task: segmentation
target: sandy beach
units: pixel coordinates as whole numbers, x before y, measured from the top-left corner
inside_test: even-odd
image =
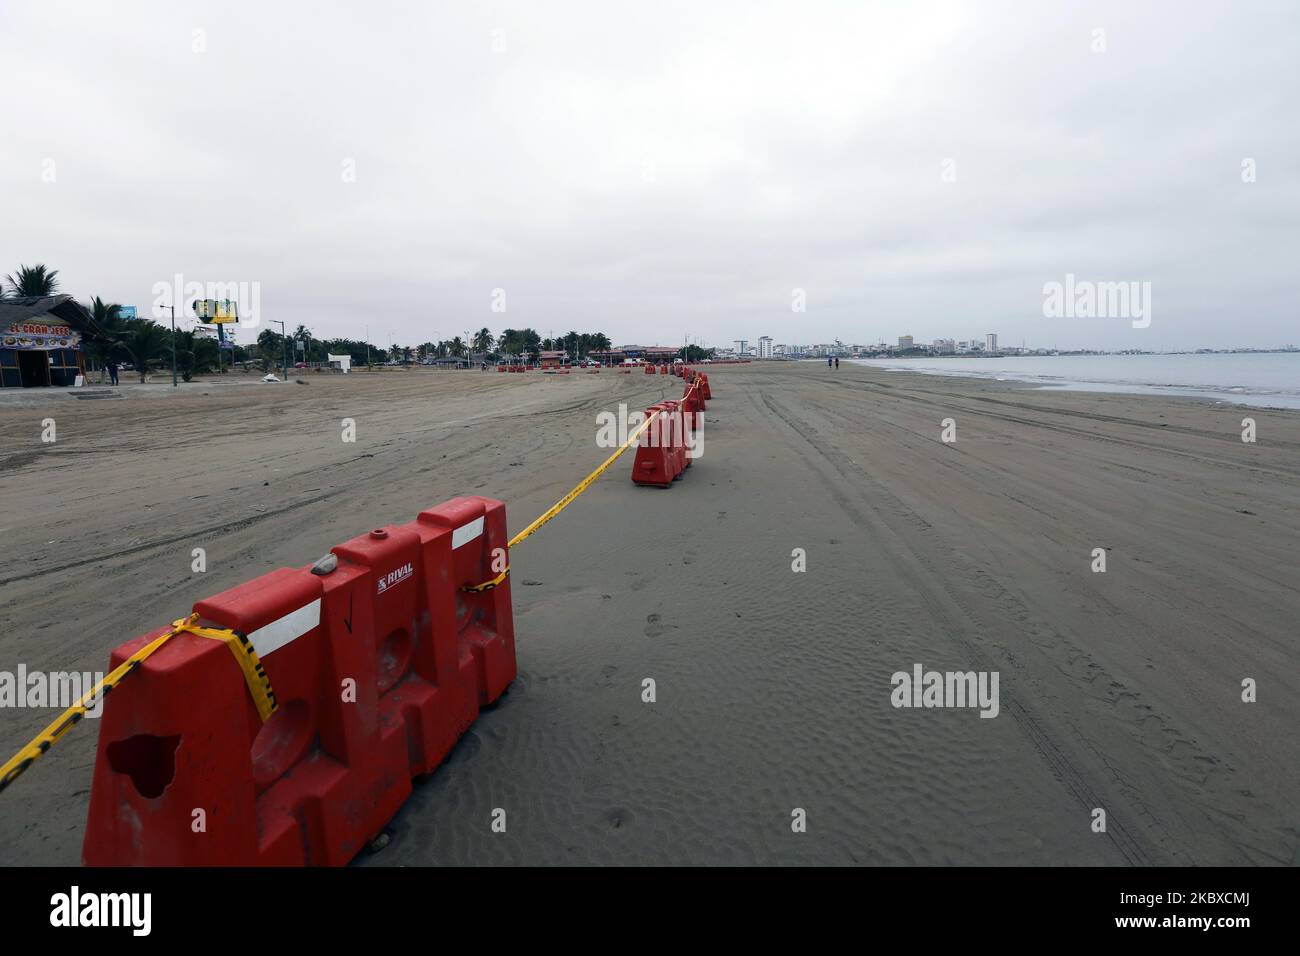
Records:
[[[392,821],[392,843],[360,864],[923,864],[1131,865],[1300,863],[1300,666],[1300,413],[1148,397],[1058,392],[817,362],[714,366],[703,456],[667,491],[633,486],[630,455],[511,557],[520,677]],[[678,396],[679,379],[609,373],[562,376],[392,370],[274,385],[192,384],[181,394],[0,406],[0,424],[13,449],[0,463],[5,508],[0,586],[0,670],[105,670],[111,647],[186,613],[193,602],[277,567],[306,565],[340,541],[463,493],[503,499],[514,531],[554,502],[608,454],[596,445],[597,413]],[[86,723],[0,797],[0,864],[77,864],[98,728]],[[923,668],[999,673],[1000,713],[986,720],[975,710],[892,707],[891,674]],[[0,746],[6,758],[52,718],[55,710],[0,710]],[[191,573],[192,548],[207,549],[208,572]],[[44,417],[56,418],[57,443],[40,442]],[[340,419],[356,420],[356,443],[340,441]],[[1241,442],[1244,416],[1255,418],[1258,442]],[[493,809],[508,812],[507,833],[491,832]],[[1258,703],[1241,701],[1246,678],[1258,682]],[[654,678],[658,700],[642,703],[643,679]],[[1093,573],[1093,549],[1105,548],[1107,572]],[[1093,809],[1106,810],[1106,833],[1092,832]],[[806,811],[807,832],[791,832],[794,810]],[[807,572],[792,571],[793,549],[804,549]],[[941,441],[944,419],[953,419],[956,442]]]

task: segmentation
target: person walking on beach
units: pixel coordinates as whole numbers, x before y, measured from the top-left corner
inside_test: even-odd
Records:
[[[828,356],[828,368],[832,368],[834,359],[832,357]]]
[[[109,373],[111,385],[115,386],[119,385],[118,374],[118,366],[116,362],[109,362],[107,368]]]
[[[837,356],[834,361],[834,367],[837,371],[838,370],[840,363],[839,359]]]

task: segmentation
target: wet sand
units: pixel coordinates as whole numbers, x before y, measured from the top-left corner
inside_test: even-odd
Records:
[[[633,487],[630,455],[511,557],[520,678],[392,822],[393,842],[362,864],[1293,864],[1300,862],[1299,802],[1300,414],[1150,397],[1054,392],[848,366],[758,364],[712,368],[703,457],[669,490]],[[310,385],[194,385],[179,396],[0,405],[3,556],[0,562],[0,670],[104,670],[111,646],[185,613],[194,601],[279,566],[307,564],[339,541],[462,493],[503,498],[514,530],[551,505],[608,453],[596,446],[597,412],[676,396],[678,379],[630,374],[550,376],[418,371],[310,377]],[[97,725],[79,728],[0,797],[0,863],[77,863]],[[999,672],[1000,714],[983,720],[975,709],[901,709],[891,706],[891,674],[924,669]],[[0,710],[0,746],[6,758],[54,716],[54,710]],[[41,418],[56,417],[58,443],[41,444]],[[208,573],[191,573],[191,548],[207,548]],[[1256,418],[1258,443],[1241,442],[1241,418]],[[357,442],[340,441],[341,418],[357,420]],[[1258,681],[1258,703],[1240,701],[1244,678]],[[1106,548],[1107,573],[1092,573],[1093,548]],[[493,809],[507,810],[507,833],[491,832]],[[1106,833],[1091,832],[1094,807],[1107,811]],[[657,702],[641,702],[644,678],[656,681]],[[792,572],[793,549],[805,549],[807,572]],[[807,832],[791,832],[794,809],[806,811]],[[954,419],[957,441],[941,442],[943,419]]]

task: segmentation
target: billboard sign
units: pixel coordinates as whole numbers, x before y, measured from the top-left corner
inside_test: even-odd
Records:
[[[123,305],[119,307],[119,317],[124,320],[135,320],[138,318],[137,309],[135,306]]]
[[[197,318],[215,324],[238,323],[238,312],[236,300],[226,300],[200,299],[193,302],[192,307]]]

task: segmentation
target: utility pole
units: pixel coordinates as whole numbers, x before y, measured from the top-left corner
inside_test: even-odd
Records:
[[[170,306],[172,338],[171,341],[173,387],[178,387],[177,376],[176,345],[176,331],[174,313],[174,304]]]

